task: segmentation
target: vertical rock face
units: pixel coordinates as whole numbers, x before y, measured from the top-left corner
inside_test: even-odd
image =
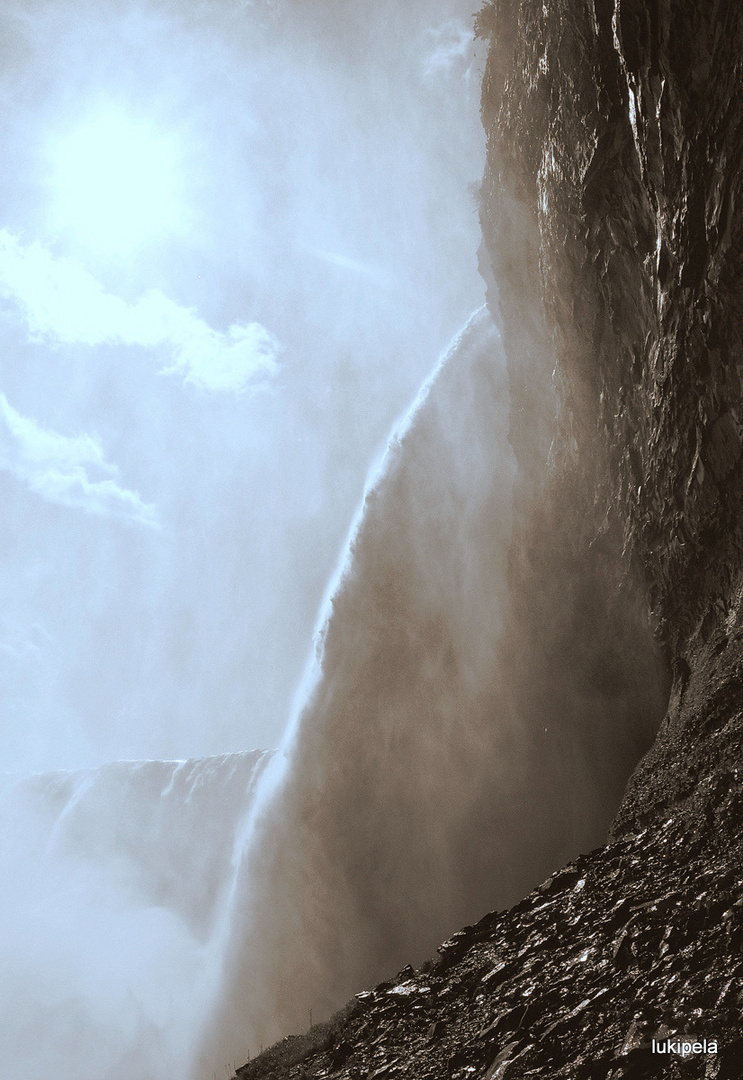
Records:
[[[545,520],[541,533],[528,512],[527,545],[589,553],[600,536],[621,559],[627,581],[636,582],[674,673],[671,707],[657,743],[631,783],[615,827],[620,831],[689,799],[702,778],[740,750],[735,713],[737,671],[743,657],[736,632],[741,609],[743,479],[741,385],[743,370],[743,92],[743,8],[730,0],[708,0],[692,5],[676,0],[521,0],[496,0],[479,14],[479,28],[492,42],[483,91],[483,117],[490,141],[481,220],[498,287],[517,406],[515,447],[526,493]],[[555,493],[567,493],[573,509],[583,507],[578,528],[554,511]],[[549,441],[552,453],[544,491],[535,495],[534,473]],[[713,711],[719,739],[709,754],[704,727]],[[551,410],[548,368],[554,363],[555,408]]]

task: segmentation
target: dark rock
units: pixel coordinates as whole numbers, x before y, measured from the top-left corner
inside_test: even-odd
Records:
[[[442,1019],[438,1019],[432,1022],[427,1032],[427,1037],[432,1040],[437,1040],[441,1038],[446,1028],[446,1022]]]
[[[485,1074],[484,1080],[498,1080],[507,1074],[508,1066],[513,1060],[519,1044],[516,1040],[509,1043],[498,1053]]]

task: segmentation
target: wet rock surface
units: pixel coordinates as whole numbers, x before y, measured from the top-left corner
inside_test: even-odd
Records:
[[[731,788],[720,809],[716,830],[723,843],[690,835],[684,822],[673,819],[639,833],[627,835],[563,868],[509,912],[489,914],[442,945],[436,959],[359,995],[343,1013],[305,1035],[287,1039],[238,1071],[239,1080],[307,1080],[324,1077],[353,1080],[389,1077],[495,1080],[534,1077],[597,1080],[659,1076],[737,1080],[743,1073],[743,873],[731,869],[730,842],[740,845],[740,788]],[[653,1053],[653,1038],[657,1045],[715,1042],[717,1053]]]
[[[580,567],[567,575],[571,591],[594,574],[597,547],[607,552],[596,590],[605,605],[629,611],[621,592],[637,590],[663,651],[672,683],[669,706],[653,746],[631,778],[612,831],[619,836],[678,812],[692,833],[707,830],[739,759],[743,639],[740,632],[743,567],[743,458],[740,431],[743,324],[743,6],[730,0],[551,0],[493,0],[479,16],[480,31],[492,37],[483,89],[483,117],[489,138],[481,218],[511,361],[516,451],[522,476],[542,476],[521,488],[536,493],[521,530],[521,562],[529,568],[511,581],[527,612],[552,588],[556,565]],[[578,651],[606,673],[611,633],[597,625]],[[529,427],[519,418],[540,408],[540,423]],[[643,679],[639,698],[647,699],[652,680]],[[553,402],[543,387],[553,371]],[[525,298],[532,313],[527,324],[521,316]]]
[[[743,94],[741,90],[743,11],[733,0],[551,0],[497,0],[487,8],[492,46],[483,88],[483,114],[490,141],[483,193],[483,227],[506,322],[516,321],[525,281],[530,282],[533,309],[543,308],[547,339],[554,346],[559,422],[554,432],[557,468],[575,466],[600,503],[620,517],[625,541],[644,568],[656,623],[673,649],[681,652],[715,595],[726,596],[741,562],[741,429],[740,425],[743,238]],[[513,367],[520,363],[514,335]]]
[[[734,677],[743,655],[737,635],[743,568],[743,444],[740,427],[743,326],[743,6],[730,0],[551,0],[493,0],[480,16],[481,31],[493,36],[483,87],[483,116],[489,139],[481,218],[511,359],[516,451],[522,475],[540,475],[543,484],[522,534],[531,565],[546,553],[591,565],[597,545],[615,544],[609,557],[639,592],[665,653],[674,682],[670,710],[650,758],[634,777],[620,813],[619,828],[636,828],[686,797],[691,775],[708,773],[715,755],[701,716],[719,695],[714,688],[722,678],[730,709]],[[537,586],[525,578],[514,587],[531,601]],[[518,419],[541,408],[540,423],[529,426]],[[522,315],[526,296],[531,313],[528,333]],[[544,387],[553,370],[553,405]],[[616,592],[606,575],[605,602]]]

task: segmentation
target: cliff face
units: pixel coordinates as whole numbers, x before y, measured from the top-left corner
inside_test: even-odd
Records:
[[[483,231],[499,288],[518,417],[541,413],[538,425],[521,429],[514,443],[524,476],[531,477],[549,439],[553,450],[544,493],[534,503],[544,508],[565,488],[590,512],[561,523],[549,509],[551,543],[587,557],[586,576],[597,538],[615,537],[613,555],[621,548],[621,578],[642,596],[674,676],[670,710],[654,748],[631,782],[615,826],[620,832],[682,801],[737,754],[740,740],[734,716],[741,651],[736,629],[741,611],[743,475],[741,390],[743,371],[743,215],[743,95],[741,89],[743,10],[733,2],[680,3],[673,0],[560,0],[547,4],[497,0],[479,15],[479,29],[493,39],[483,89],[483,115],[490,143],[483,193]],[[547,368],[554,362],[555,411],[550,412]],[[531,520],[525,546],[541,543]],[[532,310],[530,331],[525,335],[524,306]],[[716,732],[714,752],[708,749],[709,726]]]

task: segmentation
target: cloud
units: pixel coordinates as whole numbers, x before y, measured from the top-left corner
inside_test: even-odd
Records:
[[[205,391],[239,393],[277,372],[280,346],[276,338],[259,323],[235,323],[224,332],[213,329],[191,309],[176,304],[157,289],[150,290],[133,305],[105,291],[101,284],[76,260],[54,256],[37,242],[24,246],[4,228],[0,232],[0,296],[20,309],[32,340],[55,344],[110,345],[123,344],[167,353],[160,371],[181,374],[184,382]]]
[[[154,507],[144,503],[137,492],[121,487],[117,481],[118,469],[106,461],[98,443],[87,434],[68,437],[44,429],[33,420],[20,414],[8,402],[4,395],[0,393],[0,471],[9,473],[35,494],[49,502],[101,516],[117,518],[142,526],[158,528],[158,522]]]

